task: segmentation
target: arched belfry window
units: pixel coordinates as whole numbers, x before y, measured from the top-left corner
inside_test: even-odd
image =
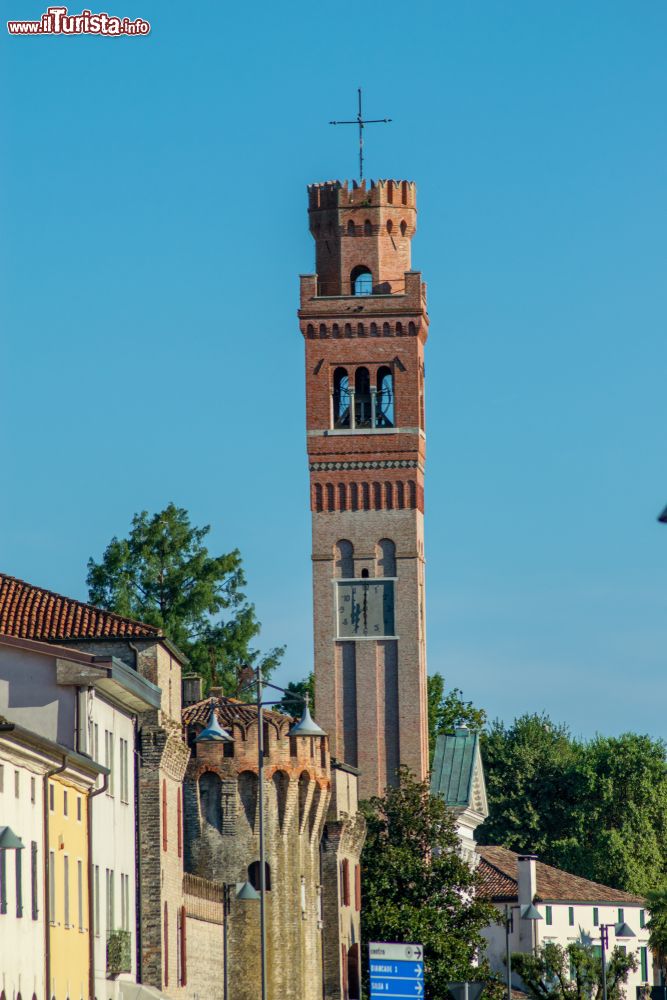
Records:
[[[368,236],[372,235],[372,226],[370,220],[366,219],[364,223],[364,236]]]
[[[394,396],[393,373],[389,367],[383,366],[378,369],[377,378],[376,406],[375,425],[381,428],[395,426],[394,415]]]
[[[371,295],[373,291],[373,280],[371,270],[365,265],[357,265],[351,272],[350,276],[351,290],[351,294],[356,295]]]
[[[346,428],[350,426],[350,390],[348,373],[345,368],[339,367],[334,370],[333,391],[333,424],[334,428]]]
[[[355,236],[356,230],[354,221],[350,219],[347,225],[347,232],[348,236]]]
[[[407,224],[403,219],[400,224],[400,227],[401,235],[405,237],[407,229]]]
[[[359,428],[371,427],[372,423],[371,418],[371,391],[369,371],[366,367],[360,367],[356,369],[355,378],[355,426]]]

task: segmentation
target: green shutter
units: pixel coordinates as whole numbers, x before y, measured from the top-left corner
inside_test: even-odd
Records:
[[[574,908],[575,907],[571,906],[568,909],[568,916],[569,926],[574,926],[575,921],[574,920]]]
[[[546,907],[546,925],[548,926],[552,925],[552,907],[548,905]]]
[[[647,947],[640,947],[641,974],[642,982],[648,982],[648,962]]]
[[[598,925],[599,927],[599,910],[596,906],[593,909],[593,925],[597,927]]]

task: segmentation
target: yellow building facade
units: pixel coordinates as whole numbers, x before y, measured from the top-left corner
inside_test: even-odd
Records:
[[[64,771],[49,778],[46,807],[48,831],[47,883],[46,887],[49,945],[47,953],[49,996],[55,1000],[89,1000],[91,976],[91,916],[94,912],[90,906],[88,796],[92,788],[91,778],[68,767]]]

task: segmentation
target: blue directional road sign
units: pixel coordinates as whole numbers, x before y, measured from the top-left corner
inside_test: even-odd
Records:
[[[424,978],[423,949],[420,944],[407,944],[374,942],[369,945],[370,973],[370,1000],[379,1000],[384,997],[389,998],[407,998],[419,1000],[424,994]]]

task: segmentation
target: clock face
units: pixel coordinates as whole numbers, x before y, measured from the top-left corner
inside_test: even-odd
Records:
[[[364,579],[336,581],[337,635],[339,639],[355,639],[393,637],[395,633],[394,618],[394,580]]]

